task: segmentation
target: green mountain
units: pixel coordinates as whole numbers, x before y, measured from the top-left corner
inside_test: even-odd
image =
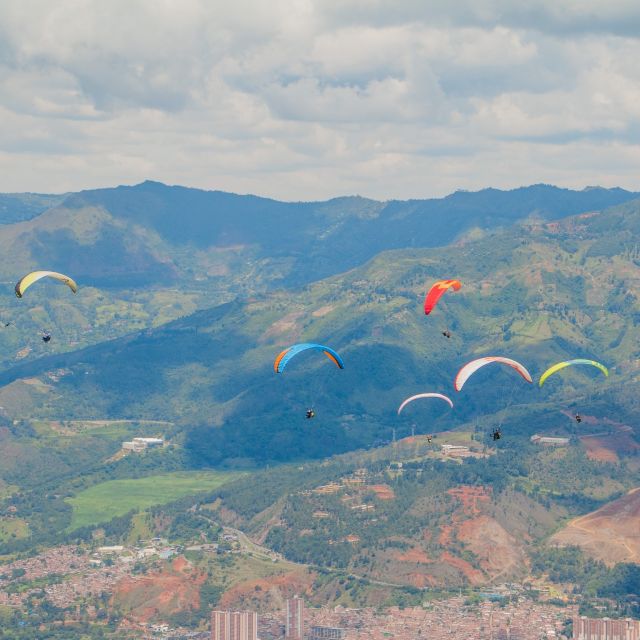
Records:
[[[324,456],[389,440],[395,427],[398,437],[435,430],[500,426],[524,437],[549,426],[566,433],[576,431],[564,413],[578,411],[623,422],[638,409],[634,386],[638,376],[636,326],[640,318],[634,283],[640,275],[635,233],[640,224],[640,205],[634,202],[596,214],[581,215],[550,223],[531,223],[439,249],[408,249],[382,253],[362,267],[313,284],[298,292],[278,292],[205,310],[156,328],[72,353],[48,357],[12,368],[0,375],[5,388],[0,397],[11,418],[47,420],[129,419],[164,420],[177,424],[195,464],[217,464],[236,458],[262,463]],[[605,363],[612,372],[607,379],[589,369],[572,369],[555,376],[542,390],[525,383],[509,369],[490,367],[478,373],[458,395],[451,386],[456,372],[465,361],[483,355],[507,355],[523,362],[536,378],[551,364],[568,357],[590,357]],[[272,372],[273,357],[286,345],[299,341],[324,341],[340,351],[348,366],[341,372],[317,354],[303,354],[280,376]],[[403,398],[426,389],[456,395],[454,412],[432,406],[416,407],[398,419],[395,410]],[[464,288],[448,295],[428,319],[420,306],[428,282],[450,275],[462,279]],[[28,403],[12,413],[12,393],[25,393],[18,379],[36,377],[54,390],[40,395],[31,390]],[[301,419],[306,406],[315,405],[318,415],[312,426]],[[66,373],[53,383],[46,373],[59,369]],[[454,335],[449,341],[440,334],[447,326]]]
[[[490,189],[475,193],[458,192],[442,199],[383,203],[355,197],[308,203],[284,203],[257,197],[196,190],[147,182],[138,185],[55,196],[24,194],[0,196],[0,249],[4,258],[0,266],[0,323],[12,323],[0,332],[0,370],[54,352],[67,352],[161,324],[234,299],[264,294],[277,288],[302,286],[364,263],[381,251],[395,248],[440,246],[464,236],[502,227],[528,217],[544,219],[594,210],[631,199],[635,194],[619,189],[592,188],[578,192],[540,185],[505,192]],[[19,302],[13,295],[13,284],[26,271],[44,267],[72,274],[81,285],[81,295],[74,296],[54,285],[41,283]],[[53,340],[45,346],[40,339],[40,331],[52,332]]]
[[[75,505],[109,494],[106,481],[148,479],[171,472],[210,468],[252,470],[252,475],[172,505],[146,501],[138,517],[104,506],[105,520],[118,513],[100,534],[113,541],[129,539],[142,527],[146,535],[180,531],[181,539],[199,538],[186,515],[200,512],[244,530],[292,560],[321,566],[316,589],[337,600],[338,579],[351,585],[346,603],[359,604],[362,580],[419,588],[471,585],[522,577],[527,557],[567,518],[590,511],[639,483],[638,440],[633,428],[637,411],[639,301],[635,292],[640,273],[640,200],[593,212],[590,208],[550,222],[555,205],[523,204],[516,215],[496,214],[479,226],[474,213],[452,236],[433,234],[433,246],[410,247],[411,239],[383,233],[402,222],[381,222],[386,205],[373,217],[345,213],[340,223],[345,242],[366,244],[351,225],[364,225],[387,248],[356,267],[342,253],[330,270],[349,269],[311,282],[293,273],[306,256],[270,254],[283,245],[254,223],[243,230],[249,246],[231,250],[227,270],[201,271],[230,231],[197,240],[207,217],[205,205],[182,240],[173,240],[168,226],[179,209],[149,205],[151,195],[170,188],[146,183],[138,187],[109,190],[109,197],[135,191],[143,203],[126,208],[96,192],[76,196],[30,220],[6,226],[3,246],[33,261],[38,246],[51,261],[75,260],[73,274],[105,279],[83,287],[77,296],[48,284],[26,302],[16,333],[43,317],[58,319],[60,343],[70,330],[78,334],[76,349],[47,354],[43,348],[0,372],[0,491],[4,497],[0,549],[5,554],[74,539],[91,540],[98,522],[74,531]],[[609,366],[609,378],[587,368],[565,370],[541,388],[527,384],[510,369],[493,365],[477,373],[458,394],[452,380],[463,362],[485,355],[504,355],[524,362],[536,380],[548,365],[568,357],[591,357]],[[272,360],[283,347],[297,341],[319,341],[338,349],[347,364],[343,372],[317,352],[300,355],[281,375],[273,373]],[[428,284],[443,277],[459,277],[464,287],[445,296],[431,316],[425,317],[421,304]],[[136,435],[164,435],[170,446],[141,456],[119,456],[120,442]],[[440,403],[415,403],[398,418],[396,411],[403,397],[428,389],[448,394],[455,403],[453,411]],[[568,436],[568,447],[547,450],[529,441],[535,432]],[[321,249],[311,236],[302,242],[311,264],[321,265]],[[459,461],[441,450],[441,444],[468,446],[472,457]],[[101,264],[111,253],[119,258],[104,274],[91,275],[91,254]],[[129,289],[121,288],[122,264],[138,272]],[[279,203],[246,201],[248,210],[263,206],[277,219]],[[428,224],[416,212],[407,214],[408,225]],[[505,436],[495,444],[488,435],[498,425]],[[240,216],[228,215],[221,228],[230,229]],[[317,409],[314,421],[303,418],[308,405]],[[457,194],[453,201],[479,198],[480,194]],[[312,220],[320,205],[305,204]],[[94,332],[82,338],[81,321]],[[579,426],[571,417],[577,411],[585,418]],[[614,463],[597,461],[603,450]],[[254,262],[240,267],[250,250]],[[189,198],[214,197],[188,191]],[[105,329],[90,325],[99,316]]]

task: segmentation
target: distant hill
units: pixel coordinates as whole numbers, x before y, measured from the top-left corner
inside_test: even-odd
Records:
[[[361,265],[383,250],[442,246],[499,230],[525,218],[543,220],[596,210],[634,198],[636,194],[619,189],[590,188],[578,192],[541,184],[508,191],[489,189],[475,193],[458,192],[442,199],[380,202],[358,197],[338,198],[323,202],[291,203],[214,191],[204,191],[147,182],[131,187],[119,187],[55,196],[24,194],[0,195],[0,343],[0,370],[54,352],[74,350],[179,318],[199,309],[204,309],[238,298],[246,298],[282,288],[296,288]],[[54,285],[42,283],[20,302],[13,295],[13,283],[26,271],[44,267],[73,274],[82,288],[76,297]],[[41,330],[50,331],[55,337],[44,349],[40,339]]]
[[[56,206],[64,200],[67,195],[51,195],[27,193],[19,194],[0,194],[0,225],[9,224],[31,219],[39,215],[48,209]]]
[[[138,185],[79,192],[62,197],[40,196],[1,196],[0,207],[19,224],[0,229],[0,242],[6,255],[18,261],[11,271],[47,264],[63,271],[71,271],[85,284],[137,287],[160,283],[169,278],[220,277],[226,274],[219,252],[235,252],[247,259],[266,261],[270,265],[254,263],[257,280],[275,279],[285,284],[303,284],[360,265],[383,250],[411,247],[431,247],[448,244],[470,229],[492,230],[533,215],[546,220],[604,208],[633,199],[639,195],[620,189],[591,188],[576,192],[543,184],[506,191],[488,189],[478,192],[457,192],[442,199],[379,202],[359,197],[338,198],[323,202],[290,203],[217,191],[204,191],[148,181]],[[6,260],[0,270],[8,275]]]
[[[0,375],[3,385],[24,377],[40,377],[55,388],[56,403],[42,395],[17,417],[56,419],[121,418],[161,419],[175,422],[184,434],[195,464],[217,464],[233,458],[263,462],[322,456],[390,440],[394,427],[401,438],[409,434],[414,423],[417,432],[467,427],[485,432],[498,425],[523,438],[546,428],[572,436],[616,430],[609,421],[632,419],[639,404],[634,389],[639,377],[636,328],[640,320],[640,301],[635,293],[640,276],[640,255],[635,239],[640,228],[640,206],[636,201],[595,214],[582,214],[557,222],[533,223],[441,249],[408,249],[383,253],[362,267],[316,283],[299,292],[280,292],[204,310],[167,324],[77,352],[53,356],[15,367]],[[582,367],[559,373],[541,390],[497,366],[482,370],[455,399],[455,411],[423,405],[398,418],[395,411],[402,398],[425,389],[454,394],[451,381],[461,364],[474,357],[494,354],[520,358],[537,378],[548,365],[568,357],[593,357],[610,366],[609,379]],[[341,372],[320,356],[302,355],[283,375],[273,375],[272,360],[283,346],[302,340],[325,341],[341,352],[348,366]],[[444,276],[458,276],[464,283],[460,292],[449,294],[428,319],[420,308],[426,284]],[[310,404],[318,409],[311,439],[302,415]],[[595,418],[579,427],[569,417],[578,410]],[[58,368],[69,371],[54,384],[43,375]],[[454,333],[450,341],[441,336],[446,326]]]
[[[504,193],[454,194],[449,202],[452,224],[428,234],[429,206],[444,207],[447,199],[431,202],[421,214],[416,203],[375,203],[358,199],[296,205],[149,184],[74,195],[35,217],[0,228],[0,246],[15,263],[3,262],[7,293],[0,301],[0,313],[11,313],[16,326],[0,329],[3,365],[0,375],[0,488],[20,519],[20,537],[4,536],[3,553],[61,541],[73,518],[69,497],[105,480],[204,467],[263,470],[210,494],[207,510],[293,560],[409,587],[481,585],[523,576],[526,555],[564,520],[590,513],[639,484],[635,426],[638,409],[640,297],[640,200],[631,200],[597,212],[587,205],[588,197],[625,197],[630,194],[595,189],[577,194],[543,186]],[[457,394],[451,383],[462,362],[485,355],[505,355],[523,361],[536,379],[549,364],[570,357],[593,357],[610,367],[609,378],[587,368],[565,370],[541,389],[499,366],[485,368]],[[32,267],[37,257],[86,278],[78,295],[46,283],[18,302],[11,294],[12,272]],[[344,356],[343,372],[318,353],[301,355],[282,375],[272,372],[273,357],[286,345],[305,340],[329,343]],[[461,291],[447,294],[428,318],[421,309],[426,286],[443,276],[462,279]],[[117,455],[122,441],[139,434],[165,437],[170,445],[140,457]],[[295,226],[299,212],[330,234],[324,239],[301,221],[297,241],[282,242],[259,215]],[[398,417],[397,406],[407,396],[427,389],[451,395],[455,409],[436,403],[416,403]],[[17,362],[16,350],[27,329],[54,328],[53,345],[67,351],[46,350],[36,334],[26,344],[32,351]],[[548,450],[529,441],[534,432],[568,436],[569,446]],[[443,443],[470,447],[472,456],[463,462],[440,451]],[[547,219],[572,207],[544,203],[563,194],[578,211],[560,219]],[[181,235],[171,235],[183,205],[189,221]],[[220,225],[207,225],[208,205],[214,201]],[[131,522],[124,516],[110,529],[124,535]],[[161,508],[179,518],[191,504]],[[501,426],[504,438],[494,443],[488,434]],[[314,421],[303,418],[309,405],[317,409]],[[242,199],[245,213],[218,213],[231,210]],[[580,425],[572,417],[578,411],[586,417]],[[168,522],[160,513],[148,524]]]

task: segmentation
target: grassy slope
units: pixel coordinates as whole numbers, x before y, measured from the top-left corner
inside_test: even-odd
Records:
[[[382,203],[358,198],[342,198],[320,203],[281,203],[265,199],[146,183],[133,187],[123,187],[73,194],[63,198],[28,194],[0,196],[0,242],[0,285],[0,326],[11,320],[13,326],[0,329],[0,369],[60,351],[69,351],[163,323],[237,296],[250,296],[280,285],[304,284],[363,263],[381,250],[398,247],[443,245],[476,226],[487,229],[510,224],[535,212],[537,216],[550,217],[580,212],[631,199],[635,194],[616,189],[575,192],[542,185],[505,192],[487,190],[477,193],[457,193],[439,200]],[[82,287],[76,297],[56,286],[40,283],[20,302],[13,295],[13,284],[26,271],[45,267],[72,274]],[[47,346],[40,341],[40,330],[52,331],[54,338]]]
[[[632,241],[633,224],[640,226],[640,206],[628,209],[495,235],[442,250],[409,250],[384,253],[363,267],[318,283],[296,294],[280,293],[246,304],[237,303],[201,312],[150,332],[13,371],[4,381],[58,367],[69,368],[72,374],[51,385],[56,397],[31,395],[20,410],[23,417],[50,419],[116,419],[126,417],[175,421],[182,428],[202,424],[192,437],[194,462],[216,463],[231,456],[263,460],[326,455],[390,438],[392,426],[405,436],[417,418],[417,432],[501,423],[524,436],[548,427],[569,433],[575,430],[561,409],[623,420],[632,415],[638,402],[631,390],[638,373],[635,327],[640,317],[640,304],[634,293],[640,280]],[[569,357],[595,357],[611,367],[611,376],[605,381],[584,368],[564,371],[540,389],[526,385],[498,366],[478,373],[457,398],[454,412],[443,412],[430,405],[397,418],[394,411],[403,397],[427,389],[451,393],[451,382],[461,363],[477,355],[502,354],[521,359],[536,377],[551,363]],[[285,345],[301,340],[326,341],[341,351],[348,367],[337,372],[328,361],[303,355],[281,376],[271,374],[272,357]],[[465,282],[460,292],[448,295],[428,320],[419,309],[425,283],[452,274]],[[298,419],[311,402],[321,410],[313,424],[314,439],[307,438],[311,426]],[[439,334],[446,325],[454,332],[450,342]]]
[[[120,516],[132,510],[143,510],[151,506],[167,503],[187,495],[211,490],[238,477],[238,475],[230,472],[179,472],[136,479],[128,479],[108,481],[91,487],[68,499],[73,508],[73,515],[69,530],[108,521],[114,517]]]
[[[508,436],[505,446],[522,447],[533,432],[548,430],[574,435],[578,429],[560,410],[579,410],[597,417],[600,423],[581,425],[580,432],[614,429],[603,417],[624,421],[636,411],[637,348],[635,334],[640,308],[635,293],[640,275],[634,239],[640,229],[640,210],[636,204],[596,216],[568,220],[559,225],[538,225],[468,241],[442,250],[408,250],[383,253],[362,268],[319,282],[298,293],[278,293],[244,304],[236,303],[204,311],[154,330],[79,352],[27,365],[2,378],[37,376],[37,384],[18,382],[3,388],[3,393],[17,393],[12,417],[35,419],[38,429],[56,419],[159,419],[177,423],[173,435],[177,443],[187,437],[188,465],[266,461],[319,457],[389,439],[394,426],[400,438],[408,434],[414,421],[418,433],[454,428],[484,431],[501,421]],[[453,413],[426,404],[399,420],[394,413],[402,397],[421,390],[450,390],[454,373],[466,358],[497,352],[522,359],[536,376],[550,363],[569,355],[596,357],[611,367],[612,377],[603,381],[585,371],[567,371],[539,391],[499,368],[480,372],[456,400]],[[40,434],[26,436],[13,424],[13,437],[4,440],[3,475],[13,483],[24,469],[48,467],[52,478],[73,471],[70,460],[100,464],[118,445],[116,438],[104,439],[100,449],[86,446],[86,434],[49,438],[55,451],[44,450]],[[506,465],[503,473],[515,481],[514,487],[539,499],[557,499],[557,508],[584,509],[603,497],[592,482],[602,482],[614,492],[635,476],[614,474],[588,482],[573,496],[571,490],[582,461],[572,448],[569,461],[537,454],[526,478]],[[301,340],[327,340],[344,355],[348,368],[339,372],[326,361],[304,356],[281,377],[271,373],[272,358],[282,345]],[[462,291],[448,296],[428,320],[419,309],[426,282],[451,274],[464,280]],[[312,401],[320,413],[312,425],[301,419],[302,411]],[[58,366],[71,372],[56,382],[42,373]],[[455,333],[450,342],[439,336],[444,325]],[[514,406],[502,412],[513,389]],[[67,456],[60,460],[58,448],[66,448]],[[46,383],[50,391],[33,390]],[[553,516],[543,528],[553,529]]]

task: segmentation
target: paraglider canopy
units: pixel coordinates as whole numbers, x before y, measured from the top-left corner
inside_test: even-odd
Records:
[[[452,280],[442,280],[435,282],[429,290],[425,298],[424,305],[424,311],[426,315],[429,315],[445,292],[451,288],[455,291],[458,291],[461,287],[461,281],[450,279]]]
[[[454,384],[456,391],[461,391],[467,380],[478,370],[487,364],[496,363],[504,364],[516,370],[524,380],[532,384],[532,377],[526,368],[520,363],[514,360],[508,358],[496,356],[480,358],[472,361],[463,366],[455,377]]]
[[[51,277],[65,284],[75,293],[77,292],[77,283],[70,277],[60,273],[51,271],[34,271],[24,276],[15,286],[15,293],[18,298],[22,298],[25,292],[32,284],[45,277]]]
[[[329,347],[323,345],[312,343],[300,343],[291,346],[281,352],[276,358],[274,362],[274,372],[281,373],[291,359],[300,353],[307,350],[317,350],[322,352],[341,369],[344,369],[344,362],[338,353]]]
[[[399,416],[405,406],[417,399],[428,398],[435,398],[440,399],[446,402],[453,408],[453,402],[446,396],[442,394],[436,393],[421,393],[423,394],[418,394],[405,399],[399,407],[397,412]]]
[[[539,382],[539,387],[542,387],[545,381],[553,374],[569,366],[578,365],[589,365],[598,368],[604,375],[608,377],[609,373],[607,368],[600,363],[593,360],[585,359],[572,359],[574,360],[565,361],[558,363],[548,368],[541,376]]]

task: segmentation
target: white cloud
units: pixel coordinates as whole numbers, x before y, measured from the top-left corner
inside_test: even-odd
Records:
[[[357,192],[382,199],[441,195],[457,188],[506,187],[543,181],[574,187],[600,183],[638,189],[640,121],[640,8],[635,2],[553,1],[461,0],[453,6],[442,0],[295,0],[212,2],[203,0],[8,0],[0,5],[0,190],[63,191],[152,179],[203,187],[254,193],[287,199],[312,199]]]

